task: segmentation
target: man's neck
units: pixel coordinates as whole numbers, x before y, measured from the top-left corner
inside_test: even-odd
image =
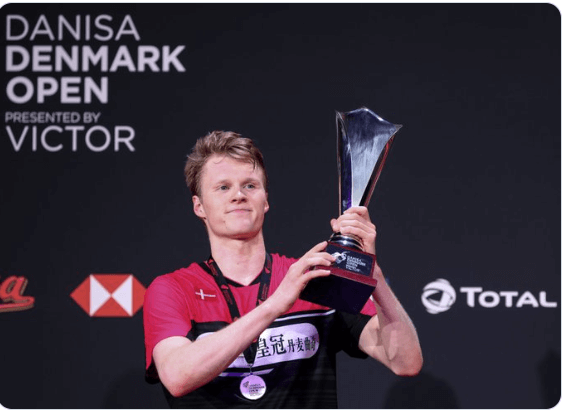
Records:
[[[249,240],[227,239],[222,239],[216,238],[210,241],[212,256],[226,278],[230,279],[245,286],[250,285],[261,272],[263,268],[266,255],[265,247],[262,235],[261,234]]]

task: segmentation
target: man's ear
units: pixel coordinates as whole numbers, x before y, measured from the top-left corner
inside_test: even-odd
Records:
[[[266,192],[266,201],[265,206],[264,213],[267,213],[269,209],[268,195]]]
[[[202,203],[200,199],[197,195],[192,195],[193,208],[195,215],[202,219],[206,219],[206,216]]]

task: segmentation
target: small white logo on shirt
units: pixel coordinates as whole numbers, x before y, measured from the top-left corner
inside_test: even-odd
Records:
[[[199,292],[195,292],[196,295],[199,296],[200,296],[201,300],[205,300],[205,297],[216,297],[216,295],[214,294],[208,294],[204,293],[203,289],[200,289]]]

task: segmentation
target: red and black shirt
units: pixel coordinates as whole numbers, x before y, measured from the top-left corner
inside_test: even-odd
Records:
[[[280,408],[337,408],[336,387],[336,353],[342,349],[354,357],[366,357],[358,348],[359,337],[367,321],[376,313],[374,303],[369,299],[359,315],[352,315],[299,299],[290,310],[275,320],[259,337],[255,361],[251,370],[265,380],[267,387],[266,393],[261,399],[254,401],[243,398],[239,389],[241,378],[249,374],[249,368],[243,353],[223,372],[211,382],[182,397],[174,398],[164,389],[171,408]],[[195,341],[232,323],[231,315],[222,294],[213,277],[195,263],[188,267],[156,278],[147,290],[143,309],[146,353],[146,378],[148,382],[158,383],[158,375],[152,359],[152,352],[158,342],[172,336],[182,336]],[[247,287],[226,279],[242,316],[255,308],[259,285],[258,278]],[[272,273],[268,296],[275,292],[289,268],[297,260],[272,254]]]

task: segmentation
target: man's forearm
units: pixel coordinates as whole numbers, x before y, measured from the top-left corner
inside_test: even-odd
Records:
[[[161,358],[158,368],[161,381],[172,395],[178,397],[196,389],[212,380],[220,374],[282,313],[276,306],[274,302],[268,299],[250,312],[228,326],[206,337],[187,344],[182,344],[168,352],[165,357]]]
[[[411,375],[419,373],[422,363],[422,354],[417,333],[413,323],[408,315],[386,282],[380,270],[379,271],[377,285],[373,295],[377,310],[377,314],[366,326],[369,332],[376,332],[369,338],[370,342],[379,346],[372,345],[371,353],[381,355],[383,352],[385,356],[382,361],[396,373],[403,375]]]

